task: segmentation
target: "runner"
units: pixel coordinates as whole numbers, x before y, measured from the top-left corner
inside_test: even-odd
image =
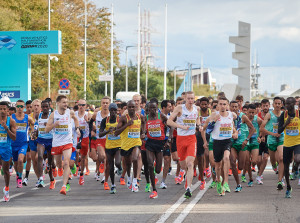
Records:
[[[95,111],[91,119],[89,128],[93,131],[93,126],[94,120],[96,123],[96,127],[93,134],[95,134],[96,140],[92,140],[91,145],[91,157],[94,161],[95,162],[96,160],[96,170],[95,177],[98,182],[100,179],[100,174],[104,172],[105,170],[105,165],[106,157],[105,148],[106,138],[105,136],[101,137],[99,137],[99,132],[101,124],[101,121],[109,115],[109,112],[110,98],[106,96],[102,98],[101,103],[101,110],[97,111],[97,108]],[[104,176],[101,182],[104,183],[104,181],[105,177]]]
[[[281,109],[282,105],[282,101],[280,97],[275,97],[273,100],[273,104],[274,110],[268,113],[265,117],[260,129],[263,133],[268,135],[267,142],[269,150],[270,158],[271,163],[274,171],[276,171],[278,166],[278,177],[277,190],[282,190],[283,188],[283,181],[282,183],[284,171],[283,158],[283,148],[284,134],[279,134],[278,131],[278,119],[282,113]]]
[[[251,136],[249,143],[247,147],[247,156],[245,168],[248,171],[249,179],[248,185],[249,187],[253,186],[252,170],[251,166],[255,166],[257,164],[259,152],[259,145],[261,141],[261,135],[259,131],[259,129],[262,123],[262,119],[261,119],[256,115],[256,108],[255,104],[249,104],[248,108],[247,115],[249,119],[252,123],[255,129],[255,133]],[[257,183],[259,178],[257,178],[256,177]]]
[[[300,163],[300,138],[299,131],[300,127],[299,110],[295,108],[296,101],[294,97],[289,97],[286,101],[286,106],[287,110],[280,115],[279,120],[278,133],[281,134],[284,130],[284,139],[283,156],[284,170],[287,187],[285,198],[291,198],[291,193],[292,189],[290,184],[289,175],[289,167],[294,155],[294,163],[295,163],[294,167],[298,172],[298,167]],[[299,179],[298,185],[300,185],[300,181]]]
[[[164,164],[163,169],[163,176],[162,181],[159,188],[162,189],[167,189],[166,180],[169,170],[169,169],[171,166],[171,160],[170,145],[172,138],[171,136],[170,138],[170,129],[167,125],[165,129],[164,128],[165,136],[165,143],[163,153],[163,159],[164,157],[163,164]],[[163,100],[161,103],[161,114],[165,115],[161,117],[164,117],[169,118],[169,114],[171,110],[171,104],[169,100]],[[150,118],[150,113],[149,116]]]
[[[12,118],[8,116],[8,109],[9,107],[7,102],[3,101],[1,102],[0,103],[0,157],[2,161],[2,167],[4,174],[5,186],[3,189],[4,196],[3,199],[6,203],[10,200],[9,193],[9,189],[10,175],[9,170],[10,160],[12,156],[11,140],[16,140],[16,123]]]
[[[27,134],[29,125],[34,125],[34,121],[31,117],[24,113],[25,104],[23,100],[18,100],[16,103],[16,107],[17,111],[16,114],[13,114],[12,117],[16,122],[17,129],[16,132],[16,140],[13,140],[11,146],[12,144],[12,154],[14,163],[14,167],[16,171],[17,182],[17,186],[18,188],[22,188],[22,181],[23,163],[28,147],[28,136]]]
[[[257,166],[258,166],[258,170],[257,179],[256,177],[257,184],[263,184],[263,180],[262,182],[263,177],[263,173],[267,165],[267,164],[269,157],[269,152],[267,144],[267,135],[266,135],[260,130],[261,139],[261,143],[259,145],[259,154]],[[268,99],[263,99],[261,102],[261,111],[256,115],[262,120],[264,120],[265,116],[269,113],[270,103]]]
[[[232,144],[231,138],[237,139],[238,134],[233,125],[233,121],[237,118],[236,114],[227,110],[228,106],[228,99],[224,97],[220,97],[218,103],[218,111],[214,112],[207,120],[203,127],[204,132],[210,124],[213,128],[212,134],[213,144],[213,150],[215,165],[217,185],[217,191],[220,196],[225,196],[225,192],[227,185],[229,189],[228,182],[228,174],[230,163],[229,159],[230,155],[231,144]],[[224,179],[220,176],[223,175]],[[223,168],[223,173],[221,172]]]
[[[102,120],[99,132],[99,137],[107,136],[106,137],[105,149],[107,160],[106,170],[109,174],[105,175],[104,189],[109,191],[109,187],[107,182],[108,180],[108,176],[110,176],[111,180],[111,188],[110,193],[115,195],[116,191],[115,179],[114,166],[116,165],[120,170],[121,166],[120,160],[116,160],[116,164],[115,159],[116,155],[120,153],[121,141],[120,135],[116,136],[115,135],[115,131],[118,124],[120,118],[117,114],[117,108],[118,110],[117,104],[113,103],[109,105],[109,109],[110,115]]]
[[[39,114],[38,119],[38,128],[36,132],[37,138],[37,151],[38,155],[37,164],[37,173],[38,181],[36,186],[39,187],[45,187],[45,185],[43,179],[43,167],[44,155],[45,151],[47,152],[47,156],[48,160],[49,170],[48,172],[50,180],[50,185],[49,189],[53,190],[55,187],[56,182],[53,176],[53,169],[55,169],[55,165],[54,168],[52,164],[53,162],[53,158],[51,154],[53,134],[53,132],[46,133],[45,130],[47,123],[51,114],[50,109],[50,105],[48,101],[42,101],[41,105],[42,107],[42,112]]]
[[[177,140],[177,149],[181,167],[186,173],[186,188],[185,197],[188,198],[192,197],[191,187],[193,176],[194,162],[196,155],[196,143],[197,143],[195,134],[196,130],[196,126],[199,127],[200,123],[200,119],[199,115],[200,111],[200,108],[194,105],[195,97],[194,92],[190,91],[185,93],[186,101],[185,105],[180,105],[176,107],[174,111],[171,115],[166,124],[172,127],[177,128],[178,133]],[[177,123],[174,122],[177,116]]]
[[[67,184],[70,172],[69,164],[72,151],[73,142],[72,135],[72,124],[71,119],[74,119],[75,124],[76,128],[77,134],[80,135],[79,127],[79,123],[77,118],[75,115],[74,111],[70,111],[68,108],[68,100],[66,96],[61,95],[56,98],[57,108],[50,116],[45,130],[47,134],[53,129],[54,129],[52,145],[51,154],[54,155],[58,168],[61,169],[63,165],[64,172],[63,170],[63,185],[60,191],[61,194],[66,195],[66,184]],[[64,157],[64,161],[62,166],[62,154]]]
[[[150,179],[153,190],[152,194],[148,197],[154,199],[158,197],[156,186],[155,174],[159,174],[161,171],[163,157],[163,153],[166,141],[165,129],[165,125],[168,119],[164,114],[157,111],[157,104],[152,99],[149,104],[149,114],[147,117],[146,127],[147,135],[147,140],[145,145],[146,149],[148,166],[144,168],[149,168]],[[167,166],[166,175],[167,175],[169,167],[168,163],[163,164]],[[161,189],[167,189],[166,185],[162,185],[165,187]],[[164,178],[162,182],[164,184]],[[155,162],[155,168],[154,165],[154,160]]]
[[[121,154],[124,158],[124,161],[126,165],[127,179],[127,187],[134,192],[138,192],[137,178],[138,170],[138,164],[139,146],[142,146],[141,138],[144,139],[145,137],[144,131],[145,127],[145,123],[144,116],[138,114],[135,110],[136,105],[134,101],[130,100],[127,104],[128,114],[121,116],[116,130],[115,135],[121,135]],[[134,177],[131,183],[131,163],[133,163],[133,173]]]
[[[82,99],[81,98],[78,102],[79,110],[75,112],[76,117],[77,116],[79,123],[80,130],[81,130],[83,134],[83,138],[82,138],[80,151],[81,157],[81,168],[79,181],[79,185],[83,185],[84,183],[84,169],[87,161],[87,156],[89,149],[89,132],[90,134],[89,127],[89,122],[92,117],[92,114],[86,111],[87,103],[86,105],[86,100]]]

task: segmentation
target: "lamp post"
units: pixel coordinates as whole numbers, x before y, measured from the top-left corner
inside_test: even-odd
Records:
[[[137,47],[135,46],[126,46],[126,80],[125,89],[127,93],[128,91],[128,49],[130,48]]]
[[[51,94],[50,91],[51,93],[50,86],[50,64],[51,66],[50,61],[50,54],[48,54],[48,97],[50,98]],[[51,2],[52,1],[48,0],[48,29],[50,32],[51,28],[51,23],[50,25],[51,19],[50,21],[51,17],[50,15],[51,11]]]
[[[85,21],[84,32],[85,30],[84,39],[84,98],[86,101],[86,76],[87,58],[86,59],[87,55],[86,56],[87,52],[86,46],[87,32],[87,4],[86,0],[84,1],[85,5]]]
[[[146,74],[145,89],[145,96],[147,99],[147,95],[148,81],[148,58],[153,58],[153,56],[146,56]]]

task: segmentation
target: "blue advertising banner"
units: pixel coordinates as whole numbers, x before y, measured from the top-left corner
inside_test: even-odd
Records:
[[[0,74],[1,78],[0,87],[0,97],[7,96],[13,102],[21,99],[25,101],[31,99],[31,54],[62,54],[61,39],[61,31],[4,31],[0,33]]]

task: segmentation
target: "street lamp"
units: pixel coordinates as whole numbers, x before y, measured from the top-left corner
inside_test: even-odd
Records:
[[[153,58],[153,56],[146,56],[146,76],[145,91],[145,96],[147,99],[147,95],[148,81],[148,58]]]
[[[126,84],[125,89],[127,93],[128,91],[128,49],[130,48],[137,47],[135,46],[126,46]]]
[[[50,54],[48,54],[48,96],[50,99],[50,59],[51,61],[50,57]],[[51,11],[51,4],[50,0],[48,0],[48,29],[50,32],[51,28],[50,19],[51,19],[50,15]]]

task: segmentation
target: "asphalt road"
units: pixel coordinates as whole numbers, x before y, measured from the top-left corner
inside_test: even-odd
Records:
[[[111,195],[108,191],[104,191],[103,186],[100,182],[96,182],[91,171],[91,175],[85,177],[85,182],[84,186],[80,186],[76,177],[71,182],[71,191],[65,196],[58,193],[62,185],[61,178],[57,178],[57,184],[55,190],[49,190],[49,184],[44,188],[38,189],[34,187],[36,178],[32,172],[29,177],[29,186],[21,188],[16,188],[15,175],[11,177],[10,193],[11,199],[8,203],[0,202],[0,222],[103,222],[224,222],[300,222],[300,186],[297,186],[297,181],[292,181],[293,190],[291,199],[285,199],[285,190],[281,191],[276,191],[276,176],[273,171],[267,170],[264,174],[264,185],[255,185],[249,189],[244,183],[242,192],[238,193],[232,192],[224,197],[219,197],[215,189],[208,189],[204,191],[198,191],[199,184],[196,177],[193,182],[193,197],[188,200],[183,198],[184,189],[182,185],[174,185],[174,170],[172,170],[173,175],[167,177],[168,190],[158,189],[158,199],[149,199],[150,193],[144,193],[145,183],[144,177],[141,185],[140,192],[134,193],[128,190],[126,186],[122,186],[117,183],[117,194]],[[233,178],[231,176],[229,184],[233,192],[235,185]],[[3,187],[4,183],[2,175],[0,178],[0,186]],[[91,164],[89,169],[94,170],[94,166]],[[46,177],[45,183],[49,183],[48,177]],[[158,177],[161,179],[161,173]]]

